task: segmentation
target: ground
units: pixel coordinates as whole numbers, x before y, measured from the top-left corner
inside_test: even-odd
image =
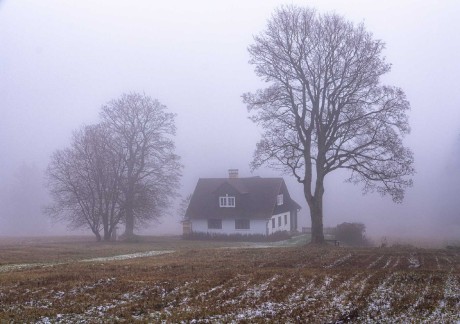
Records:
[[[460,321],[460,251],[453,249],[422,249],[410,246],[384,248],[306,247],[301,239],[275,244],[259,244],[187,241],[172,238],[153,238],[137,243],[93,243],[87,238],[54,239],[0,240],[0,322],[73,323],[89,323],[102,321],[115,322],[218,323],[222,322],[247,323],[259,322],[368,323],[400,323],[415,322],[438,323],[456,323]]]

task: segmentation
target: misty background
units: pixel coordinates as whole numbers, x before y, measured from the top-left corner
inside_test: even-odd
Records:
[[[343,182],[348,174],[337,172],[326,177],[324,224],[329,227],[344,222],[364,222],[369,236],[431,237],[441,239],[460,237],[460,67],[460,2],[455,0],[435,1],[284,1],[266,0],[221,2],[217,1],[118,1],[0,0],[0,235],[52,235],[68,233],[64,224],[54,224],[40,212],[48,197],[42,176],[53,151],[68,146],[74,129],[97,122],[101,105],[128,92],[142,92],[158,100],[176,114],[177,135],[175,141],[184,166],[181,193],[184,197],[193,192],[199,177],[227,177],[227,169],[237,168],[241,177],[258,175],[265,177],[284,176],[270,169],[261,169],[251,173],[248,166],[262,131],[251,123],[241,97],[244,92],[253,91],[264,86],[248,63],[247,47],[255,35],[262,31],[275,8],[286,3],[313,7],[322,12],[333,11],[356,23],[364,23],[367,30],[386,43],[385,54],[393,69],[382,82],[403,88],[411,104],[410,121],[412,132],[404,141],[414,152],[416,172],[413,188],[409,189],[403,204],[394,204],[389,197],[381,197],[376,193],[363,196],[360,187]],[[301,206],[299,226],[310,226],[309,214],[301,186],[290,175],[284,175],[291,195]],[[146,234],[181,234],[180,215],[176,214],[142,232]]]

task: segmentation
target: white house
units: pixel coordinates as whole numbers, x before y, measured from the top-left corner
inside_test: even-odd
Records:
[[[200,178],[193,193],[185,215],[184,228],[184,234],[195,233],[226,234],[256,234],[269,235],[278,231],[293,231],[297,229],[297,214],[300,207],[295,201],[291,199],[283,178],[262,178],[258,177],[238,178],[238,170],[231,169],[229,173],[229,178]]]

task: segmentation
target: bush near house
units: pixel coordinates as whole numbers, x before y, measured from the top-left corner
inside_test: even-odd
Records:
[[[204,240],[225,241],[230,242],[234,241],[249,242],[272,242],[286,240],[292,237],[289,232],[285,231],[279,231],[270,235],[254,234],[226,234],[204,233],[194,233],[184,234],[182,238],[189,240]]]
[[[341,242],[350,245],[357,246],[361,246],[370,245],[364,234],[365,232],[365,225],[362,223],[351,223],[345,222],[336,226],[335,231],[335,238]]]

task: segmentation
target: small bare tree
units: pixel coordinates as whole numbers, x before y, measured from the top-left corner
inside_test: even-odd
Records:
[[[125,168],[123,175],[123,183],[122,188],[124,197],[125,227],[125,235],[128,239],[133,236],[135,226],[151,220],[158,219],[168,208],[179,186],[181,167],[179,156],[174,153],[175,149],[173,138],[176,130],[174,121],[175,115],[166,111],[166,107],[150,97],[142,94],[132,93],[126,94],[102,107],[101,117],[104,125],[115,138],[113,149],[118,155],[123,157]]]
[[[292,175],[303,185],[304,195],[310,209],[313,243],[323,243],[323,198],[325,176],[338,169],[348,169],[351,173],[348,181],[364,183],[363,192],[376,190],[383,195],[390,194],[395,202],[402,201],[405,189],[413,183],[409,177],[414,173],[413,156],[410,150],[402,145],[402,137],[410,131],[406,112],[410,106],[401,88],[381,85],[380,77],[391,70],[381,53],[385,46],[382,41],[374,39],[362,24],[357,26],[334,13],[322,15],[310,9],[292,6],[277,9],[269,21],[266,30],[254,38],[254,43],[249,47],[250,63],[254,65],[256,74],[270,85],[265,89],[242,95],[252,119],[264,129],[262,139],[257,145],[252,167],[256,168],[264,164],[279,168]]]
[[[100,124],[93,126],[87,126],[74,133],[72,144],[70,148],[56,151],[53,155],[47,170],[47,179],[53,203],[45,208],[46,212],[58,220],[68,221],[71,228],[90,228],[99,242],[102,238],[109,241],[115,227],[123,218],[123,205],[121,189],[121,178],[124,168],[123,159],[112,151],[110,149],[112,137]],[[103,237],[100,236],[103,230]]]

